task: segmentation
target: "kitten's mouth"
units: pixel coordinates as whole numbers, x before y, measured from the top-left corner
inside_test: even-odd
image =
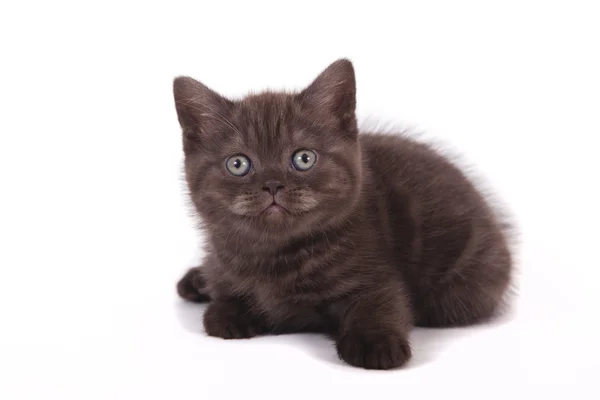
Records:
[[[288,210],[279,204],[274,201],[263,211],[263,214],[268,215],[281,215],[289,212]]]

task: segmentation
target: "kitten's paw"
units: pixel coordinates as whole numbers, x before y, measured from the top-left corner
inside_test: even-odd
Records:
[[[205,293],[202,292],[206,285],[205,279],[202,277],[201,268],[197,267],[187,271],[185,275],[181,278],[177,284],[177,291],[180,297],[186,300],[194,302],[205,302],[209,301],[209,296]]]
[[[399,367],[405,364],[411,357],[411,350],[409,342],[402,336],[395,334],[349,332],[339,338],[336,344],[337,351],[340,358],[351,365],[367,369],[380,369],[385,370]]]
[[[254,318],[242,307],[234,302],[215,301],[210,304],[205,312],[203,321],[205,330],[209,336],[218,337],[225,339],[237,339],[250,338],[267,332],[267,328],[259,318]]]

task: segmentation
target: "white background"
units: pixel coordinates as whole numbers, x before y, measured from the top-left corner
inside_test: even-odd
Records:
[[[1,2],[0,14],[0,399],[95,399],[350,398],[517,398],[521,396],[598,398],[597,380],[600,373],[597,320],[599,167],[596,145],[600,129],[600,15],[593,1],[411,2],[368,2],[162,2]],[[189,74],[228,96],[240,96],[250,90],[301,88],[337,57],[350,57],[356,66],[359,116],[412,127],[460,152],[512,209],[521,231],[519,251],[519,295],[513,316],[490,327],[455,330],[417,330],[412,337],[415,358],[406,369],[390,372],[366,372],[339,363],[332,344],[318,335],[295,335],[230,342],[206,337],[200,324],[204,306],[183,304],[175,297],[174,284],[182,272],[197,261],[199,240],[182,190],[180,134],[170,89],[174,75]]]

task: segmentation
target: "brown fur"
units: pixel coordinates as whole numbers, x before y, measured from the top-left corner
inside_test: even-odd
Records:
[[[175,103],[183,134],[185,173],[192,200],[207,235],[207,256],[202,266],[192,269],[177,283],[180,296],[191,301],[211,301],[203,317],[207,334],[228,339],[301,331],[323,332],[335,338],[338,355],[351,365],[371,369],[388,369],[404,365],[412,355],[407,338],[413,326],[461,326],[490,319],[498,308],[511,278],[511,256],[500,223],[482,196],[464,174],[446,158],[429,147],[404,136],[358,132],[355,114],[355,81],[352,63],[341,59],[328,67],[309,87],[299,93],[262,93],[234,101],[226,99],[191,78],[181,77],[174,80]],[[319,156],[313,168],[303,172],[295,170],[289,160],[297,149],[311,149]],[[252,170],[243,177],[233,176],[225,167],[226,158],[242,153],[252,160]],[[275,181],[282,187],[274,196],[264,185]],[[266,209],[274,201],[286,211]]]

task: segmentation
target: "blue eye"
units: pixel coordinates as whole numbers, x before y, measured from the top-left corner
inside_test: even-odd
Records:
[[[226,168],[232,175],[236,176],[240,176],[240,177],[245,175],[250,171],[251,167],[251,163],[249,158],[243,154],[239,154],[228,158],[226,162]]]
[[[301,171],[305,171],[313,167],[316,161],[316,155],[313,151],[309,150],[298,150],[293,154],[292,159],[292,163],[295,169]]]

